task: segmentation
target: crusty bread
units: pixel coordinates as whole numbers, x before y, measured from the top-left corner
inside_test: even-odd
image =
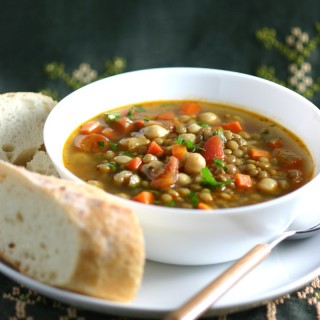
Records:
[[[97,297],[115,301],[127,302],[135,297],[142,277],[145,257],[142,232],[136,217],[129,208],[124,207],[113,200],[102,190],[84,183],[64,180],[38,174],[0,160],[0,258],[23,273],[37,280],[51,285]]]
[[[36,151],[33,156],[32,160],[26,163],[26,168],[30,171],[39,173],[45,175],[50,176],[54,176],[58,177],[59,176],[51,160],[46,152],[42,150]]]
[[[26,165],[26,163],[32,159],[36,151],[41,149],[43,142],[43,129],[45,121],[49,113],[56,104],[56,102],[49,97],[40,93],[26,92],[13,92],[11,93],[0,94],[0,112],[1,116],[0,123],[0,159],[19,165]]]

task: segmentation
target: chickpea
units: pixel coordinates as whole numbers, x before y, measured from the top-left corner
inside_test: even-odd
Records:
[[[119,164],[125,164],[132,160],[132,157],[127,156],[123,155],[119,155],[119,156],[114,157],[114,161],[118,163]]]
[[[277,189],[278,185],[277,181],[271,178],[262,178],[257,184],[258,189],[263,192],[269,193],[273,192]]]
[[[128,138],[124,138],[119,141],[119,144],[129,149],[129,151],[133,151],[138,148],[142,146],[147,145],[150,143],[150,140],[144,137],[138,137],[140,138],[134,137],[130,137]]]
[[[192,133],[183,133],[185,134],[181,134],[181,136],[184,140],[193,142],[194,143],[196,139],[196,135]]]
[[[185,158],[184,169],[187,174],[198,174],[202,171],[200,170],[206,167],[206,162],[203,156],[198,153],[187,153],[186,157]]]
[[[220,121],[219,117],[214,113],[212,112],[203,112],[205,113],[200,113],[198,116],[198,120],[207,124],[212,125]]]
[[[168,130],[159,125],[155,124],[146,127],[142,129],[143,131],[143,132],[147,138],[152,139],[166,136],[169,132]]]
[[[194,123],[190,125],[187,128],[188,133],[192,133],[194,134],[198,133],[201,129],[201,128],[198,124]]]

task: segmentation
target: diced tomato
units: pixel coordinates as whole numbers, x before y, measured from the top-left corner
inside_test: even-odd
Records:
[[[149,145],[147,151],[148,154],[156,155],[154,156],[160,157],[165,154],[165,152],[161,147],[159,144],[154,141],[152,141]]]
[[[239,121],[234,121],[230,122],[222,124],[222,128],[226,130],[229,130],[234,133],[238,133],[242,131],[243,131],[243,129]]]
[[[155,179],[150,182],[150,185],[152,188],[159,189],[167,188],[175,184],[178,178],[179,168],[179,161],[176,157],[172,156],[171,156],[168,163],[164,166],[164,171],[158,175]]]
[[[278,162],[286,168],[294,169],[298,169],[302,164],[303,163],[303,159],[292,151],[284,148],[274,149],[273,155],[277,158]]]
[[[129,170],[134,171],[138,170],[142,164],[143,162],[141,158],[140,157],[136,157],[134,158],[127,163],[126,166]]]
[[[224,157],[224,145],[219,136],[220,135],[215,135],[211,137],[204,143],[203,147],[205,150],[201,152],[202,155],[205,159],[207,163],[212,163],[212,162],[215,158],[218,159],[223,159]]]
[[[234,176],[234,182],[236,186],[237,187],[243,189],[251,188],[252,186],[252,181],[250,175],[237,173]]]
[[[176,157],[180,162],[183,161],[184,158],[188,151],[186,145],[182,144],[176,144],[172,145],[172,156]]]
[[[94,134],[84,135],[79,135],[75,138],[74,145],[77,148],[82,151],[87,152],[102,152],[107,150],[109,145],[109,139],[101,134],[97,134],[93,133]]]
[[[153,193],[149,191],[143,191],[136,195],[137,196],[132,197],[132,200],[140,202],[146,204],[152,204],[154,202],[154,198],[155,198]]]
[[[200,105],[196,102],[184,102],[180,108],[180,114],[187,115],[193,115],[199,113],[201,109]]]
[[[267,150],[260,149],[256,148],[252,148],[250,149],[249,150],[249,154],[250,158],[255,159],[253,160],[258,160],[260,157],[271,158],[271,153]]]

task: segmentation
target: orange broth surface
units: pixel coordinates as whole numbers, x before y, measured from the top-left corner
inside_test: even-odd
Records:
[[[303,185],[310,180],[313,172],[313,163],[312,158],[305,145],[296,135],[277,123],[260,115],[251,113],[230,106],[200,101],[154,101],[108,110],[87,121],[73,131],[65,144],[63,155],[65,167],[83,180],[118,196],[148,204],[184,208],[211,209],[243,206],[267,201],[289,193]]]

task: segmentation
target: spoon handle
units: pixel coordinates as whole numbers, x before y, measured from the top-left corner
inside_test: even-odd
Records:
[[[256,267],[260,263],[268,257],[271,252],[273,246],[269,244],[258,244],[230,267],[202,290],[179,308],[165,317],[164,320],[192,320],[197,319],[214,303],[250,271]]]

